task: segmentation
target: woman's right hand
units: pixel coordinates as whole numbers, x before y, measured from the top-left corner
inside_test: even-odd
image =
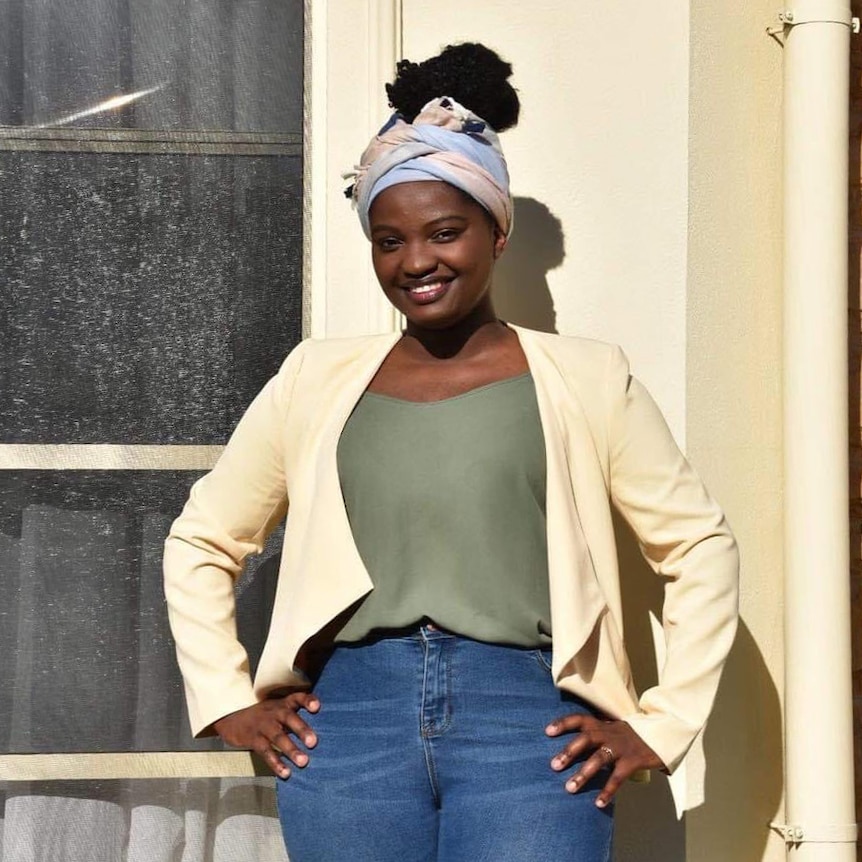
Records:
[[[290,769],[279,756],[278,752],[282,753],[298,767],[306,766],[310,757],[299,748],[289,734],[293,734],[302,741],[306,748],[313,748],[317,743],[317,736],[311,728],[298,714],[300,708],[314,714],[320,709],[320,702],[316,695],[304,690],[292,692],[283,697],[265,700],[247,708],[229,714],[214,722],[213,727],[218,735],[231,746],[252,750],[260,756],[278,777],[285,779],[290,776]]]

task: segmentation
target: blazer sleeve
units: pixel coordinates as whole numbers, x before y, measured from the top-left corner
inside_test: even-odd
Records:
[[[722,668],[734,640],[738,615],[738,580],[739,562],[737,546],[723,513],[678,448],[659,409],[645,388],[631,376],[627,359],[619,348],[615,348],[610,360],[608,379],[610,488],[613,503],[635,533],[646,561],[665,582],[662,621],[667,650],[664,665],[659,671],[658,684],[642,693],[637,714],[623,717],[672,771],[680,762],[711,712]]]
[[[302,344],[290,353],[277,374],[264,386],[241,419],[213,470],[195,483],[183,511],[172,525],[164,550],[164,582],[168,613],[184,683],[192,732],[196,736],[213,735],[212,723],[225,715],[255,703],[247,653],[237,638],[234,584],[248,555],[261,552],[267,536],[284,516],[288,503],[283,438],[293,387],[305,353]]]

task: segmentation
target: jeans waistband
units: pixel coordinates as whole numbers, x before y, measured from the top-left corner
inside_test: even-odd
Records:
[[[470,640],[455,633],[445,629],[428,620],[422,621],[403,627],[376,629],[360,641],[352,642],[337,643],[336,646],[341,647],[359,646],[371,644],[386,639],[403,639],[425,641],[460,638]]]

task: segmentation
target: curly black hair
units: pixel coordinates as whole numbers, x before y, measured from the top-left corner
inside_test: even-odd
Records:
[[[520,105],[517,93],[507,79],[512,75],[512,66],[500,58],[494,51],[479,43],[462,43],[446,46],[441,53],[420,63],[403,60],[398,63],[395,81],[385,86],[391,107],[403,115],[407,122],[412,122],[427,102],[438,97],[449,96],[483,119],[499,132],[515,126],[518,120]]]

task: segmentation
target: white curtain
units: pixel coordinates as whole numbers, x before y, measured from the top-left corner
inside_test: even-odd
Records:
[[[23,510],[20,540],[1,539],[5,636],[15,629],[16,648],[4,654],[11,694],[2,715],[5,750],[18,753],[150,751],[219,747],[218,741],[191,741],[161,594],[161,548],[171,516],[147,508],[173,478],[180,494],[191,477],[161,474],[148,490],[145,477],[129,478],[130,499],[121,511],[72,511],[47,505],[30,505]],[[0,862],[265,862],[279,862],[285,857],[275,810],[274,778],[240,779],[8,782],[0,789]],[[238,626],[254,660],[258,657],[275,584],[277,551],[283,532],[277,530],[262,555],[250,561],[238,588]],[[105,493],[98,476],[69,473],[53,493],[69,495],[66,482],[77,482],[76,505],[81,506],[87,490]],[[168,508],[176,495],[163,495]],[[119,486],[125,476],[110,475]]]
[[[110,782],[104,785],[77,783],[71,788],[60,782],[47,793],[45,785],[20,785],[7,791],[3,818],[0,822],[0,862],[283,862],[287,859],[275,810],[273,782],[268,779],[192,779],[176,781],[148,780]]]

